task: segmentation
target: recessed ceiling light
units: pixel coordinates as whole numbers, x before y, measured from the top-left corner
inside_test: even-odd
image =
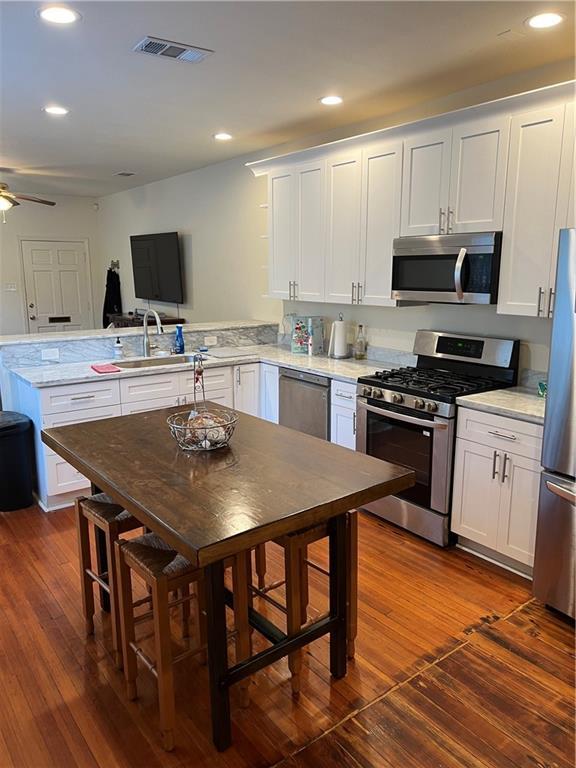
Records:
[[[57,5],[45,7],[38,13],[42,19],[51,23],[60,24],[72,24],[80,18],[80,14],[76,11],[68,7]]]
[[[329,96],[321,97],[320,102],[324,105],[330,105],[328,106],[338,105],[342,103],[343,99],[336,95],[327,95]]]
[[[69,113],[69,109],[59,106],[53,105],[51,106],[47,106],[42,109],[46,112],[51,115],[58,116],[63,116]]]
[[[537,29],[546,29],[557,25],[564,21],[564,16],[555,12],[545,12],[533,16],[528,19],[526,23],[531,27]]]
[[[221,141],[228,141],[232,139],[233,138],[231,134],[224,132],[219,132],[215,134],[214,134],[213,138],[216,140]]]

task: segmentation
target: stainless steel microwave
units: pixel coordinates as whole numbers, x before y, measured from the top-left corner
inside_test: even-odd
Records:
[[[497,299],[502,235],[501,231],[457,234],[418,236],[396,238],[393,242],[392,298],[402,302],[481,304],[495,304]]]

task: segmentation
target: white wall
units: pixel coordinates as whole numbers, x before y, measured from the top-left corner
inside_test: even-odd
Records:
[[[98,256],[97,222],[94,199],[54,195],[42,195],[56,202],[55,208],[32,203],[23,203],[7,212],[5,224],[0,222],[0,335],[27,333],[26,316],[26,300],[19,239],[44,239],[61,240],[88,239],[89,250],[91,261],[93,286],[101,266]],[[35,193],[20,183],[17,189],[24,189],[31,194]],[[96,311],[96,323],[100,314],[97,306]],[[17,290],[10,290],[14,285]]]

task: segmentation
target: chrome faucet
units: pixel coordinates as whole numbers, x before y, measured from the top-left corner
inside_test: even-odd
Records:
[[[151,349],[155,348],[159,345],[151,345],[150,342],[148,332],[148,319],[151,314],[154,316],[156,322],[157,332],[158,335],[163,333],[163,330],[159,315],[155,310],[149,309],[144,313],[143,324],[143,357],[150,357]]]

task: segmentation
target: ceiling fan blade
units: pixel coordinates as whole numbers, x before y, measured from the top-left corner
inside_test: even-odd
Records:
[[[32,196],[20,194],[14,194],[13,196],[18,199],[21,200],[38,203],[50,206],[55,206],[57,203],[50,201],[46,200]]]

